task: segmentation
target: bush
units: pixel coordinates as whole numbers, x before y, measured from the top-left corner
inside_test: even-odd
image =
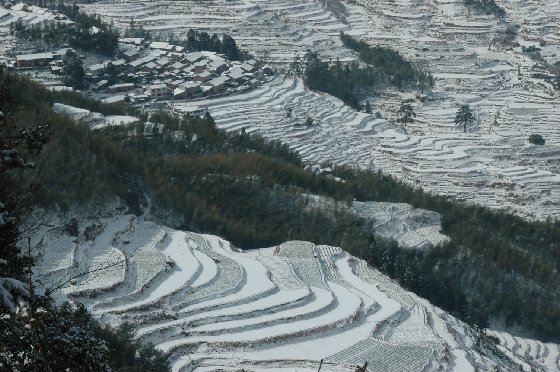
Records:
[[[543,145],[545,144],[545,140],[544,139],[541,135],[537,134],[531,134],[529,137],[529,141],[531,144],[538,145]]]

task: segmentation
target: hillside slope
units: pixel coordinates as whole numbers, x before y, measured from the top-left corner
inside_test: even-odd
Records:
[[[307,49],[318,52],[322,58],[343,61],[357,60],[355,53],[342,46],[339,36],[340,30],[373,45],[395,49],[415,65],[430,72],[436,81],[427,98],[415,102],[416,121],[404,131],[395,121],[400,102],[404,99],[416,97],[416,92],[382,88],[373,90],[367,98],[374,112],[379,111],[385,120],[358,113],[329,96],[313,94],[305,90],[301,82],[291,78],[280,78],[257,91],[229,100],[202,100],[195,104],[208,108],[221,129],[255,131],[269,138],[281,139],[300,152],[309,163],[327,161],[379,170],[439,195],[446,195],[498,209],[505,209],[527,218],[560,218],[559,130],[555,124],[560,117],[559,95],[548,79],[551,75],[548,66],[558,62],[560,53],[559,43],[560,7],[556,1],[497,1],[507,11],[504,19],[478,13],[459,0],[445,1],[426,0],[420,1],[360,0],[349,2],[309,0],[296,3],[280,0],[217,1],[208,2],[178,1],[174,3],[133,1],[118,2],[108,1],[81,5],[88,12],[98,14],[126,29],[131,19],[153,32],[182,34],[191,28],[232,35],[242,48],[285,71],[296,56],[302,57]],[[462,104],[470,104],[478,122],[465,134],[454,123],[455,113]],[[546,140],[546,146],[534,146],[527,141],[530,134],[541,134]],[[308,116],[321,125],[312,129],[293,126],[304,122]]]
[[[153,343],[170,354],[174,370],[236,370],[240,367],[253,371],[288,370],[315,371],[323,358],[323,371],[352,371],[355,365],[367,362],[376,371],[411,371],[428,370],[475,371],[531,369],[553,371],[560,367],[558,345],[526,340],[503,333],[492,333],[502,340],[497,348],[488,338],[481,339],[474,330],[426,301],[403,289],[364,262],[335,247],[319,246],[304,241],[289,241],[275,247],[243,252],[218,237],[174,230],[130,215],[117,215],[104,219],[81,219],[78,236],[69,236],[62,220],[53,219],[34,237],[40,248],[36,277],[44,288],[61,287],[54,295],[84,303],[103,322],[114,325],[127,321],[137,326],[139,339]]]

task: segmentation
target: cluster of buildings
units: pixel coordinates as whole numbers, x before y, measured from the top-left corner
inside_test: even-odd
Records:
[[[111,95],[103,99],[108,102],[129,101],[133,103],[138,103],[153,100],[188,99],[227,92],[249,89],[258,85],[263,75],[269,75],[273,73],[269,67],[260,68],[255,60],[241,62],[228,60],[222,55],[212,52],[187,52],[184,47],[163,42],[146,42],[142,39],[135,38],[119,39],[119,52],[118,59],[91,65],[86,67],[85,71],[90,81],[94,83],[94,90],[99,94]],[[110,85],[106,74],[109,64],[113,65],[112,69],[116,74],[118,83]]]
[[[116,59],[85,65],[84,70],[91,89],[89,93],[106,102],[124,102],[139,103],[157,100],[181,100],[250,89],[258,85],[264,75],[272,75],[273,71],[267,66],[261,67],[255,60],[239,61],[230,61],[223,55],[212,52],[188,52],[184,47],[163,42],[148,42],[139,38],[125,38],[119,40],[119,51]],[[20,55],[16,56],[15,66],[22,69],[33,68],[50,68],[52,75],[60,74],[62,69],[62,60],[68,48],[55,51]]]
[[[71,48],[63,48],[55,51],[38,53],[17,55],[15,62],[15,67],[22,69],[28,69],[45,67],[49,67],[52,73],[56,75],[60,74],[62,70],[63,58],[68,50],[74,50]]]

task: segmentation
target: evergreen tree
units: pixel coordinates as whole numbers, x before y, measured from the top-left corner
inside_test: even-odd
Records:
[[[211,38],[209,34],[206,32],[199,32],[198,35],[198,50],[211,50],[212,46]]]
[[[210,40],[211,46],[212,51],[219,53],[222,51],[222,43],[217,34],[213,34]]]
[[[196,51],[201,49],[199,49],[198,41],[197,32],[190,28],[187,34],[187,48],[192,51]]]
[[[404,129],[406,133],[406,128],[407,124],[410,124],[414,122],[414,117],[415,119],[416,115],[413,110],[412,103],[415,101],[412,99],[407,99],[402,102],[400,107],[397,113],[398,119],[397,117],[397,122],[403,124]]]
[[[109,85],[114,85],[117,81],[117,71],[116,67],[111,63],[113,62],[109,62],[103,71],[103,77],[107,80]]]
[[[466,134],[467,126],[471,124],[475,121],[475,119],[474,115],[469,105],[462,105],[458,111],[455,118],[455,124],[458,126],[462,126],[464,131]]]
[[[82,87],[84,82],[85,73],[83,67],[83,63],[77,54],[73,50],[69,49],[66,53],[63,59],[62,78],[62,82],[66,85],[78,89]]]
[[[235,41],[232,37],[227,34],[224,34],[222,40],[222,53],[226,55],[230,60],[239,60],[240,58],[240,54]]]
[[[529,142],[532,144],[539,145],[543,145],[545,144],[545,140],[544,139],[541,135],[537,134],[531,134],[529,137]]]

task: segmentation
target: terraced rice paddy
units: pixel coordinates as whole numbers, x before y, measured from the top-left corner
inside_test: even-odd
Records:
[[[219,127],[229,131],[238,131],[244,128],[248,132],[257,132],[269,138],[283,141],[299,152],[308,164],[332,163],[379,170],[433,193],[445,195],[495,208],[505,208],[524,216],[532,218],[560,217],[560,173],[557,166],[560,159],[560,131],[553,124],[560,118],[560,103],[552,98],[534,107],[525,102],[525,98],[504,100],[493,123],[480,122],[478,129],[471,133],[463,133],[452,123],[455,109],[450,108],[448,113],[441,113],[441,105],[447,98],[417,106],[418,122],[405,130],[395,125],[391,117],[383,119],[353,110],[334,97],[307,90],[301,80],[279,75],[271,82],[249,93],[225,98],[174,105],[175,110],[192,110],[195,105],[207,107]],[[533,132],[547,133],[547,146],[534,146],[527,142],[528,135]],[[308,126],[302,125],[309,115],[318,125]],[[528,120],[534,120],[530,130],[522,125]],[[481,100],[477,107],[486,111],[485,101]],[[379,102],[380,107],[388,107],[390,103]]]
[[[170,353],[174,371],[236,370],[242,367],[246,370],[309,371],[316,370],[321,359],[325,371],[353,371],[354,365],[366,363],[375,371],[466,370],[490,370],[499,363],[508,368],[521,368],[526,365],[539,366],[551,371],[558,366],[559,346],[550,344],[545,345],[499,333],[501,344],[513,361],[496,361],[479,353],[475,346],[474,331],[452,317],[403,289],[375,270],[338,248],[291,240],[276,247],[243,252],[218,237],[177,231],[128,215],[105,220],[81,221],[81,226],[95,226],[95,234],[90,232],[88,240],[81,234],[70,245],[64,244],[67,253],[62,265],[59,252],[49,255],[56,245],[71,238],[55,222],[35,238],[43,241],[39,249],[45,253],[39,261],[37,276],[42,286],[50,287],[89,270],[99,268],[101,257],[106,268],[97,270],[95,282],[87,275],[63,285],[63,290],[55,292],[61,298],[83,301],[99,319],[110,324],[132,321],[138,328],[138,337]]]
[[[342,31],[375,45],[387,46],[397,50],[415,64],[423,66],[433,74],[436,85],[424,96],[392,89],[374,89],[368,98],[374,111],[381,112],[382,119],[354,111],[332,97],[307,91],[300,80],[280,74],[277,78],[255,91],[224,99],[201,100],[176,109],[207,108],[221,128],[232,131],[244,129],[275,139],[280,139],[299,151],[309,164],[334,163],[379,170],[431,192],[496,208],[502,208],[528,218],[560,218],[560,110],[559,93],[546,81],[534,75],[548,72],[521,47],[538,47],[543,60],[551,64],[557,62],[560,54],[560,4],[556,1],[519,0],[498,2],[507,12],[504,22],[491,16],[479,15],[462,5],[462,0],[439,1],[433,0],[358,0],[351,2],[308,0],[296,2],[286,0],[184,1],[162,2],[104,0],[80,5],[86,12],[98,14],[121,29],[127,28],[131,21],[166,38],[171,32],[183,37],[190,28],[221,34],[228,33],[236,39],[239,45],[283,73],[296,56],[302,56],[309,49],[320,53],[322,57],[350,61],[358,59],[355,53],[341,45],[338,35]],[[405,129],[395,124],[396,112],[403,98],[415,98],[416,121]],[[465,134],[454,123],[455,112],[463,104],[469,104],[475,112],[476,122]],[[505,46],[495,40],[503,36],[508,25],[519,25],[515,40],[520,46]],[[19,11],[9,17],[22,17],[31,23],[49,16]],[[533,146],[526,140],[533,133],[541,134],[546,139],[546,146]],[[0,29],[10,45],[6,19],[0,22]],[[310,116],[318,126],[308,127],[301,125]]]
[[[308,0],[296,3],[284,0],[228,1],[209,2],[183,1],[169,3],[133,1],[86,4],[85,9],[115,21],[119,27],[126,27],[131,18],[148,29],[181,34],[192,28],[233,35],[241,46],[282,70],[298,55],[302,56],[308,48],[327,58],[339,58],[342,62],[357,59],[354,53],[341,46],[338,34],[343,31],[375,45],[387,46],[397,50],[414,63],[425,66],[434,76],[436,84],[425,100],[415,102],[416,122],[404,130],[395,124],[395,114],[402,99],[414,97],[413,93],[385,90],[373,91],[369,99],[374,111],[380,111],[384,120],[353,111],[332,97],[308,92],[299,80],[281,76],[256,91],[228,99],[198,101],[195,105],[208,108],[220,127],[229,130],[256,131],[270,138],[283,140],[300,152],[309,163],[329,162],[380,170],[432,192],[497,208],[504,208],[528,218],[560,217],[560,209],[560,131],[557,124],[560,118],[559,96],[549,83],[532,75],[544,71],[521,47],[537,46],[546,62],[555,63],[560,55],[560,5],[555,1],[498,1],[508,12],[504,23],[492,16],[478,15],[463,6],[460,0],[442,2],[429,0],[421,1],[357,0],[351,4],[343,2],[345,10],[318,0]],[[453,122],[458,106],[469,103],[477,116],[477,123],[465,135]],[[508,49],[494,40],[502,35],[508,24],[520,26],[515,40],[521,46]],[[530,145],[527,140],[532,133],[542,134],[547,144],[542,147]],[[319,126],[308,128],[301,126],[309,115]]]

